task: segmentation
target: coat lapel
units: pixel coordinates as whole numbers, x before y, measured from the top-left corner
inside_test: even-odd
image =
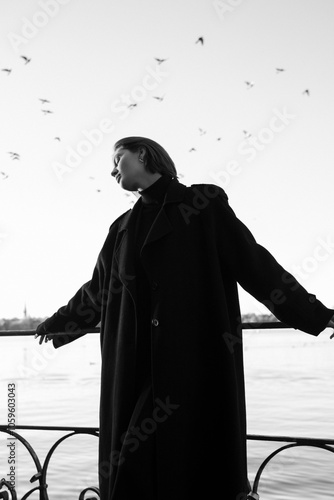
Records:
[[[170,222],[166,213],[166,206],[171,203],[176,203],[182,201],[186,187],[174,179],[170,184],[167,190],[165,198],[162,206],[150,230],[144,243],[143,248],[147,245],[152,243],[160,239],[173,230],[173,228]]]
[[[134,255],[135,245],[135,230],[136,222],[141,206],[141,200],[139,199],[131,210],[126,213],[119,227],[115,248],[115,260],[117,267],[116,273],[119,279],[127,290],[128,290],[134,302],[136,301],[135,263]]]
[[[148,233],[142,248],[158,240],[167,234],[172,231],[172,227],[166,214],[165,209],[161,208]]]
[[[142,202],[140,197],[131,210],[125,214],[120,224],[116,241],[115,252],[115,258],[118,269],[118,277],[123,284],[127,289],[135,302],[136,296],[135,267],[134,249],[135,251],[135,238],[136,222],[141,208]],[[169,220],[165,209],[168,204],[182,201],[186,187],[174,179],[170,184],[167,191],[164,202],[150,230],[144,243],[143,248],[152,243],[160,239],[173,230],[173,228]]]

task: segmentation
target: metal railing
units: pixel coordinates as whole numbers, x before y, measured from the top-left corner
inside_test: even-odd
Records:
[[[92,435],[98,437],[100,429],[93,427],[55,426],[42,426],[18,425],[14,428],[7,425],[0,425],[0,432],[6,433],[18,439],[25,447],[34,463],[37,472],[30,479],[31,483],[38,482],[37,486],[33,487],[22,496],[21,500],[26,500],[34,491],[39,490],[39,496],[40,500],[49,500],[47,490],[48,486],[47,481],[47,473],[50,460],[54,452],[63,441],[75,435],[80,434]],[[334,439],[322,439],[305,437],[285,436],[277,436],[255,435],[247,435],[247,440],[285,443],[279,447],[263,460],[256,473],[251,491],[246,498],[249,500],[257,500],[260,498],[258,492],[261,476],[265,468],[271,460],[286,449],[305,446],[319,448],[334,453]],[[18,430],[55,431],[62,431],[67,433],[56,441],[49,450],[42,466],[35,451],[29,442],[16,431]],[[287,329],[292,327],[281,322],[245,322],[241,324],[242,330],[251,329],[257,330],[268,329]],[[9,481],[2,478],[0,481],[0,499],[9,500],[18,500],[16,491]],[[97,486],[91,486],[81,491],[78,500],[93,500],[100,497],[99,490]],[[35,335],[35,330],[1,330],[0,337],[23,336],[31,336]],[[93,329],[82,330],[81,333],[99,333],[99,328],[91,328]],[[86,497],[86,493],[92,493],[97,496]],[[52,335],[62,335],[62,333]],[[72,333],[66,333],[68,336]]]

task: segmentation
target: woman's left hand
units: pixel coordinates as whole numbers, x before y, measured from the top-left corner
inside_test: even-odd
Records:
[[[334,316],[332,316],[332,317],[329,322],[328,321],[327,327],[334,328]],[[331,340],[334,336],[334,332],[330,337]]]

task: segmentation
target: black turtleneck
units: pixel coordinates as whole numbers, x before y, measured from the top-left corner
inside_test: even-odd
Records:
[[[159,204],[162,205],[168,186],[173,178],[168,175],[163,174],[160,178],[147,188],[139,192],[141,196],[144,205],[150,205],[154,204],[155,205]]]
[[[162,175],[161,177],[146,189],[139,192],[141,196],[142,204],[137,222],[136,233],[136,254],[139,254],[148,233],[162,205],[169,185],[172,179],[169,175]]]
[[[143,385],[150,376],[151,369],[151,289],[149,281],[141,260],[141,250],[152,225],[163,204],[166,193],[172,177],[163,174],[159,179],[150,186],[144,190],[140,191],[142,203],[136,225],[135,254],[135,266],[137,289],[137,366],[136,373],[137,391],[140,392]]]

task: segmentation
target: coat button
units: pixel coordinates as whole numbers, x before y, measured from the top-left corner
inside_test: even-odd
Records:
[[[156,327],[159,325],[159,321],[155,318],[153,319],[152,320],[152,325]]]
[[[316,296],[311,294],[310,294],[308,299],[310,303],[315,303],[316,301]]]
[[[153,281],[151,286],[152,288],[152,290],[156,290],[158,287],[158,283],[155,281]]]

